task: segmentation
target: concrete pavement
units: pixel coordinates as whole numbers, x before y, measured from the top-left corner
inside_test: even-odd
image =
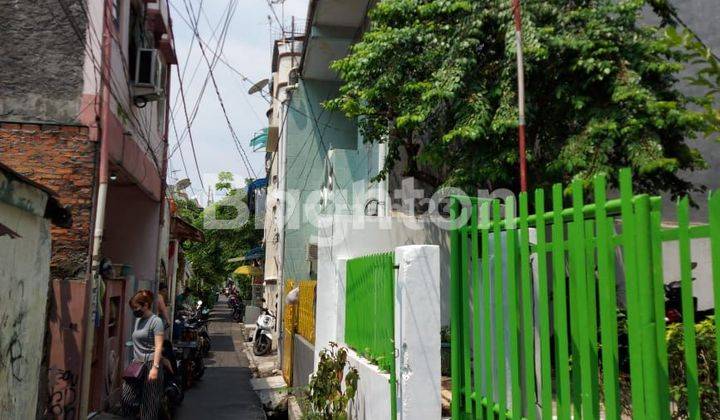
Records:
[[[249,383],[252,375],[247,358],[243,350],[243,325],[232,321],[231,312],[222,297],[220,302],[215,306],[209,327],[212,341],[212,350],[206,362],[207,369],[201,381],[186,392],[184,401],[175,414],[178,420],[213,419],[265,420],[266,416],[259,399]]]

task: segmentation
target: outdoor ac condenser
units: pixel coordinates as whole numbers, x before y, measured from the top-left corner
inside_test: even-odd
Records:
[[[133,80],[133,97],[142,99],[144,102],[160,100],[164,95],[165,73],[165,68],[162,63],[157,49],[145,48],[140,48],[137,52],[137,56]]]

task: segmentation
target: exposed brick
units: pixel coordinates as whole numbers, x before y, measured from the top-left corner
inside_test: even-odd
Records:
[[[92,214],[93,191],[96,169],[96,151],[98,143],[88,139],[87,130],[80,130],[75,126],[52,126],[32,124],[16,124],[2,123],[0,127],[0,160],[11,168],[35,181],[40,183],[55,191],[62,205],[70,205],[74,225],[68,229],[52,227],[52,248],[51,271],[54,278],[84,278],[90,249],[91,232],[90,225]]]
[[[20,130],[21,128],[21,124],[15,123],[2,123],[0,126],[0,128],[10,130]]]

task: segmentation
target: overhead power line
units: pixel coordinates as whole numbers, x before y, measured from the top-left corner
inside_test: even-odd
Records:
[[[214,74],[209,58],[208,58],[203,45],[199,39],[198,44],[205,61],[208,66],[208,70],[225,119],[237,150],[245,167],[249,175],[251,174],[254,178],[258,178],[243,147],[231,123],[216,80]],[[185,0],[184,3],[189,15],[191,15],[192,6]],[[195,36],[199,38],[198,27],[194,25],[193,29]]]
[[[210,74],[207,72],[201,89],[190,112],[190,122],[181,133],[176,144],[169,154],[171,158],[177,150],[182,144],[187,135],[188,127],[192,126],[199,112],[201,102],[210,79]],[[223,14],[222,19],[224,22],[220,35],[217,40],[217,44],[214,50],[210,47],[206,47],[211,50],[218,57],[217,51],[223,51],[231,19],[234,12],[233,1],[231,1]],[[192,31],[194,26],[188,22],[188,21],[178,9],[173,6],[176,10],[176,12]],[[200,58],[195,67],[190,82],[191,82],[204,59]],[[200,19],[197,15],[194,20],[192,16],[188,18],[195,23]],[[213,70],[218,61],[213,59],[212,64]],[[220,25],[213,30],[213,38]],[[198,9],[198,14],[202,11]],[[194,42],[196,37],[192,37]],[[175,117],[175,113],[173,113],[173,118]]]
[[[144,143],[156,167],[161,182],[165,182],[162,175],[160,165],[151,143],[143,129],[141,123],[132,111],[127,109],[122,99],[117,95],[116,91],[118,88],[112,77],[108,79],[102,71],[102,67],[94,53],[89,47],[85,38],[67,3],[62,0],[57,0],[66,20],[72,28],[74,33],[83,49],[90,59],[94,69],[100,76],[102,82],[106,85],[109,92],[120,108],[128,117],[131,124],[140,138]],[[101,39],[89,21],[87,26],[90,32],[90,36],[94,36],[99,45],[103,45]],[[86,16],[90,19],[88,12],[81,0],[73,2],[78,5]],[[104,30],[110,31],[109,24],[103,16],[103,24]],[[53,10],[48,5],[47,9],[50,14],[57,19]],[[128,89],[132,89],[131,88],[128,81]]]

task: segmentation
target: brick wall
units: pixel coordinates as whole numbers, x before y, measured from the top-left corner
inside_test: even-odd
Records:
[[[92,236],[91,225],[96,168],[97,143],[89,139],[87,127],[27,124],[0,123],[0,160],[11,168],[37,182],[42,184],[58,193],[60,204],[71,206],[73,225],[68,229],[52,227],[52,247],[51,274],[54,279],[84,279],[89,260],[90,240]]]

